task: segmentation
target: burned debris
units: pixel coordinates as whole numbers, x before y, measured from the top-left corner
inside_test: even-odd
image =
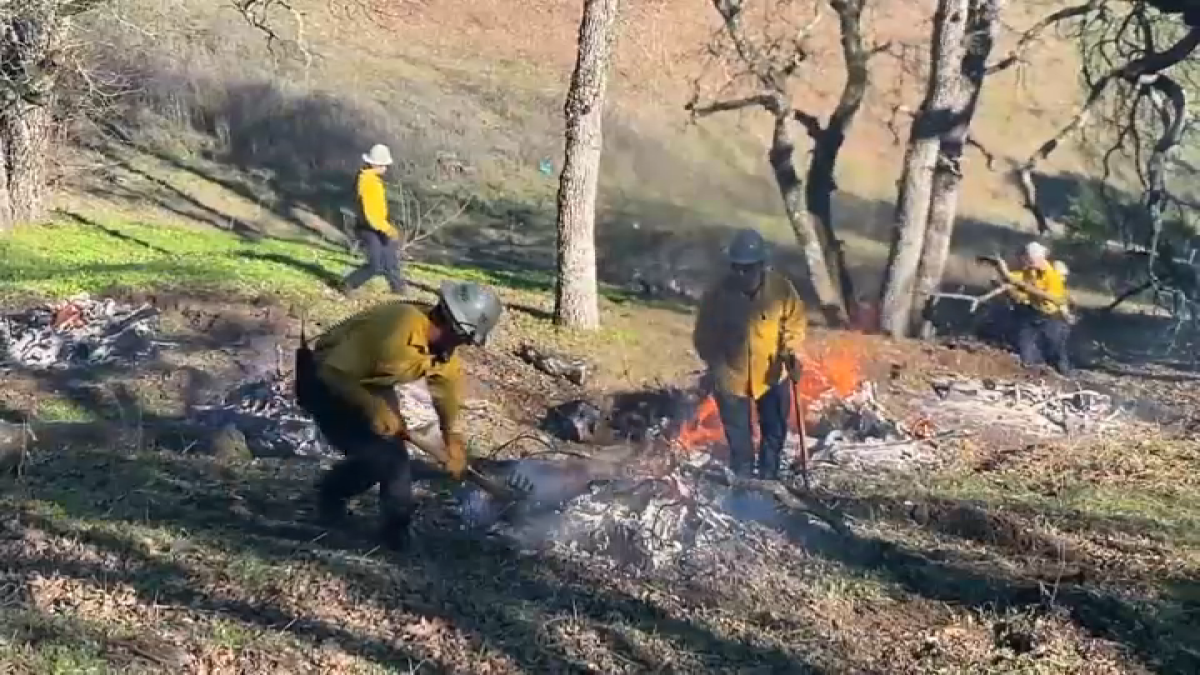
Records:
[[[226,433],[232,428],[244,435],[247,448],[254,456],[321,456],[328,453],[311,419],[295,402],[291,392],[293,383],[289,376],[276,372],[262,379],[250,380],[235,387],[219,400],[209,404],[194,406],[193,417],[196,422],[212,429],[217,433]]]
[[[84,293],[60,303],[35,307],[23,312],[0,316],[0,367],[16,367],[37,370],[58,370],[78,367],[132,363],[152,358],[156,354],[159,344],[155,339],[159,330],[158,311],[151,305],[132,306],[119,303],[112,299],[95,300]]]
[[[529,343],[524,343],[516,350],[516,355],[529,365],[542,372],[553,377],[565,380],[577,386],[585,386],[595,368],[584,359],[542,349]]]
[[[1109,395],[1085,389],[1068,390],[1041,383],[998,381],[994,379],[939,379],[932,383],[933,394],[924,401],[930,417],[942,420],[941,425],[962,428],[1006,427],[1024,434],[1045,437],[1103,433],[1127,422],[1122,408]]]
[[[676,433],[686,421],[692,418],[704,397],[698,388],[666,388],[621,392],[610,395],[597,402],[581,399],[572,400],[551,407],[542,421],[542,429],[559,439],[579,443],[605,443],[621,441],[640,442],[670,436]]]

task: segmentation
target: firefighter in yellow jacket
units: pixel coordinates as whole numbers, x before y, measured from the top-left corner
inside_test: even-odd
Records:
[[[400,232],[390,220],[385,188],[382,176],[394,161],[387,145],[377,144],[362,156],[364,164],[357,177],[356,189],[359,206],[358,210],[357,235],[367,256],[366,262],[348,275],[342,282],[342,292],[350,293],[376,276],[383,276],[394,294],[403,294],[406,287],[399,258]]]
[[[474,283],[443,282],[437,303],[432,309],[398,301],[380,304],[349,317],[320,336],[311,349],[302,344],[296,355],[296,398],[311,415],[328,442],[347,456],[319,481],[318,502],[322,517],[333,525],[344,519],[346,501],[379,483],[382,518],[382,543],[400,549],[406,543],[413,509],[411,470],[407,446],[407,424],[399,408],[395,386],[424,379],[432,397],[446,444],[447,470],[458,480],[467,469],[467,457],[457,424],[462,396],[462,368],[456,348],[468,344],[482,346],[502,314],[502,306],[494,290]]]
[[[1048,249],[1040,243],[1032,242],[1023,248],[1020,254],[1020,268],[1012,272],[1002,258],[990,257],[986,260],[994,265],[999,277],[1013,303],[1014,342],[1023,365],[1027,367],[1048,363],[1065,376],[1070,374],[1069,343],[1072,316],[1064,276],[1059,266],[1050,261]]]
[[[730,467],[736,475],[751,476],[755,469],[752,427],[752,403],[757,411],[761,441],[757,459],[757,473],[761,479],[777,479],[791,411],[792,382],[799,378],[800,365],[796,356],[804,338],[806,327],[804,307],[794,286],[783,274],[769,268],[766,242],[758,232],[746,228],[735,233],[726,250],[730,269],[701,301],[693,336],[695,350],[706,366],[730,450]]]

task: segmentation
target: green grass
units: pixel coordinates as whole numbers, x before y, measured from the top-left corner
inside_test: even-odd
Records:
[[[0,296],[27,294],[55,297],[114,288],[139,289],[181,289],[217,292],[235,290],[240,294],[272,293],[287,296],[308,297],[322,290],[313,270],[337,275],[349,267],[351,260],[348,254],[311,244],[269,239],[253,242],[224,231],[124,222],[108,222],[96,224],[54,222],[22,227],[0,242],[0,255],[6,262],[0,273]]]
[[[0,241],[0,259],[6,261],[0,271],[0,300],[24,296],[60,298],[83,292],[97,293],[114,289],[230,293],[239,298],[270,295],[290,300],[329,299],[327,280],[338,279],[360,262],[358,258],[328,242],[266,238],[251,240],[226,231],[209,228],[112,220],[90,223],[57,221],[21,227]],[[447,278],[475,281],[511,290],[542,293],[553,290],[553,275],[534,270],[492,270],[421,263],[410,266],[409,271],[414,281],[428,283]],[[611,300],[622,301],[632,299],[626,291],[606,286],[602,293]]]

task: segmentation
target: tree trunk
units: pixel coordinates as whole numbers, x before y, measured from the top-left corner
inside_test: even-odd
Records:
[[[843,243],[837,235],[833,217],[833,194],[837,191],[836,164],[847,135],[862,105],[869,82],[869,55],[863,44],[861,19],[864,3],[860,0],[832,2],[838,16],[842,49],[847,75],[839,100],[824,130],[813,124],[809,134],[815,138],[807,175],[806,190],[807,207],[827,250],[833,258],[830,272],[836,279],[841,306],[847,315],[856,315],[859,301],[845,256]]]
[[[9,183],[7,165],[7,161],[0,161],[0,234],[4,234],[12,229],[15,223],[13,215],[11,196],[9,189]],[[2,134],[0,134],[0,158],[7,158],[7,145]]]
[[[904,337],[912,331],[914,293],[927,230],[934,171],[937,162],[941,136],[955,123],[951,111],[958,96],[960,73],[965,47],[969,0],[939,0],[934,19],[932,57],[926,95],[912,125],[899,189],[895,227],[884,279],[880,309],[882,330],[893,337]]]
[[[829,323],[833,325],[845,325],[848,320],[846,307],[830,272],[821,236],[814,225],[806,204],[806,195],[794,162],[795,146],[793,130],[792,112],[790,106],[780,105],[773,111],[776,117],[769,159],[783,202],[787,217],[800,246],[808,271],[808,276],[821,309]]]
[[[35,221],[43,217],[49,185],[49,160],[52,146],[53,120],[51,107],[47,104],[34,105],[23,103],[16,103],[7,114],[0,116],[0,133],[4,138],[5,155],[7,167],[7,181],[12,221],[17,224]]]
[[[961,63],[961,77],[958,89],[959,100],[955,106],[952,126],[941,138],[939,155],[933,175],[928,226],[916,284],[913,306],[923,308],[931,294],[936,291],[941,282],[949,255],[957,211],[957,203],[962,176],[961,161],[986,74],[986,64],[995,41],[995,33],[1003,0],[971,0],[967,32],[971,37]]]
[[[557,280],[554,318],[557,325],[591,329],[599,327],[599,318],[595,238],[595,217],[602,146],[602,121],[609,64],[618,26],[620,0],[585,0],[578,38],[578,57],[564,109],[566,128],[565,158],[558,195],[557,242]]]
[[[0,95],[0,145],[3,161],[0,207],[0,230],[10,229],[16,224],[36,220],[43,215],[47,196],[52,135],[54,128],[52,108],[57,80],[57,48],[69,26],[68,17],[59,15],[56,4],[16,8],[21,14],[0,23],[0,78],[6,83]]]

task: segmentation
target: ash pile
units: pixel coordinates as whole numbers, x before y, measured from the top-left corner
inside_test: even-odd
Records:
[[[325,457],[337,454],[323,439],[311,417],[295,403],[293,392],[293,376],[280,368],[261,377],[244,381],[230,389],[215,402],[192,406],[191,416],[193,420],[215,430],[234,427],[245,436],[247,448],[257,457]],[[414,427],[437,419],[428,392],[423,386],[407,385],[397,388],[401,408]]]
[[[1025,436],[1043,438],[1100,434],[1120,428],[1131,423],[1127,411],[1108,394],[1081,388],[1065,389],[1046,384],[963,378],[938,380],[932,383],[932,394],[926,397],[924,406],[929,416],[938,420],[939,425],[1001,431],[1018,431]]]
[[[781,481],[767,481],[732,476],[727,469],[728,449],[714,402],[696,391],[673,389],[627,397],[614,406],[588,406],[576,401],[552,409],[546,420],[566,437],[617,439],[617,445],[594,447],[602,455],[623,448],[631,457],[615,462],[598,458],[567,471],[566,463],[535,459],[516,460],[496,477],[526,491],[529,498],[510,513],[472,487],[460,495],[461,515],[469,527],[488,529],[528,549],[549,549],[561,555],[588,558],[605,565],[632,570],[652,570],[711,563],[731,555],[772,557],[788,546],[783,527],[805,522],[821,527],[838,527],[827,511],[801,489],[801,448],[810,450],[809,467],[836,466],[853,470],[890,468],[913,469],[935,461],[935,440],[942,435],[899,421],[887,411],[868,382],[848,396],[824,396],[808,405],[810,437],[792,433],[786,444]],[[820,471],[809,476],[819,485]]]
[[[506,513],[483,492],[468,487],[460,497],[461,515],[469,527],[486,530],[510,540],[527,551],[547,551],[621,570],[645,572],[709,564],[730,554],[770,556],[787,544],[777,526],[784,521],[770,492],[730,488],[731,477],[718,468],[704,469],[662,457],[642,458],[616,476],[567,476],[560,462],[533,459],[515,461],[508,483],[525,486],[529,496],[518,514]]]
[[[925,417],[909,422],[889,411],[879,398],[873,383],[865,382],[847,397],[826,396],[817,401],[818,419],[808,430],[803,442],[807,445],[811,463],[859,471],[886,470],[899,471],[930,467],[937,464],[936,444],[963,434],[958,430],[937,431]],[[794,468],[799,464],[801,438],[793,433],[785,445],[785,456],[792,460],[785,465]]]
[[[156,308],[148,304],[137,306],[123,304],[111,299],[96,300],[84,293],[57,304],[37,307],[22,312],[0,316],[0,366],[17,367],[38,370],[63,370],[73,368],[118,364],[126,365],[155,357],[160,344],[154,339],[159,331],[159,316]]]

